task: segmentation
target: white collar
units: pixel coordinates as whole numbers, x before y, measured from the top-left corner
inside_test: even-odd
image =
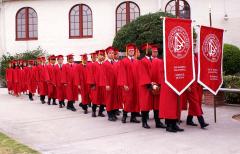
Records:
[[[127,57],[131,60],[134,59],[134,56],[130,57],[130,56]]]

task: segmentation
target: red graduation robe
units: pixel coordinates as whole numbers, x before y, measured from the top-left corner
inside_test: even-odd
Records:
[[[68,64],[64,64],[62,70],[63,68],[63,76],[62,83],[66,84],[65,88],[66,94],[66,99],[69,101],[77,101],[78,99],[78,88],[75,84],[75,79],[76,64],[72,64],[66,63]]]
[[[203,113],[201,105],[202,103],[203,87],[197,82],[197,78],[190,87],[190,91],[187,91],[187,99],[189,103],[189,107],[188,114],[192,116],[201,116]],[[194,58],[195,66],[195,71],[197,77],[198,71],[198,60],[196,55]]]
[[[48,98],[54,98],[55,100],[56,96],[56,77],[54,71],[55,65],[49,64],[50,65],[46,65],[48,66],[46,67],[48,75],[46,76],[48,76],[47,80],[48,92]]]
[[[158,58],[153,58],[152,63],[152,82],[153,82],[157,83],[160,87],[160,92],[161,90],[161,85],[164,78],[163,73],[164,71],[163,60]],[[160,93],[157,95],[153,95],[153,109],[155,110],[159,110],[160,97]]]
[[[27,92],[27,75],[26,75],[28,70],[27,69],[29,68],[25,67],[22,67],[24,68],[20,68],[20,76],[19,77],[21,81],[20,84],[20,91],[23,92]]]
[[[8,91],[12,91],[13,89],[13,68],[7,68],[6,71],[6,76],[5,76],[7,84]]]
[[[129,112],[139,112],[140,110],[139,105],[138,94],[138,86],[139,82],[138,80],[139,76],[138,71],[138,60],[131,60],[127,57],[121,61],[121,63],[120,72],[118,78],[118,86],[122,86],[123,87],[125,85],[129,87],[129,91],[123,90],[123,107],[124,111]]]
[[[77,72],[76,70],[76,77],[75,84],[76,86],[80,86],[81,87],[80,91],[82,102],[80,102],[84,105],[88,105],[87,104],[91,103],[90,94],[90,87],[88,83],[87,82],[87,78],[89,71],[89,64],[91,63],[86,63],[88,64],[83,65],[85,64],[78,64],[76,68]]]
[[[123,87],[121,86],[115,85],[117,86],[117,93],[115,97],[114,109],[122,109],[123,107]],[[120,73],[121,61],[115,61],[113,65],[115,66],[113,66],[114,68],[114,72],[117,80],[116,79],[116,84],[118,83],[118,80],[121,80],[117,77],[121,76],[119,75],[121,72]]]
[[[64,101],[65,97],[66,98],[64,83],[63,78],[64,74],[63,70],[62,66],[63,68],[63,63],[61,67],[58,63],[56,66],[55,64],[54,70],[54,74],[56,78],[55,82],[56,86],[56,98],[60,101]]]
[[[20,75],[20,68],[19,67],[15,67],[17,68],[13,69],[13,86],[14,94],[17,95],[21,92],[21,87],[20,82],[21,84]]]
[[[98,105],[105,105],[104,101],[105,95],[105,89],[106,91],[105,84],[105,73],[104,69],[103,64],[98,63],[100,62],[96,62],[91,64],[91,70],[89,75],[88,73],[88,76],[87,83],[93,87],[94,84],[95,88],[92,88],[91,89],[91,99],[93,104]]]
[[[178,100],[178,96],[165,82],[163,76],[164,76],[164,72],[162,68],[161,75],[160,79],[161,78],[162,79],[161,84],[160,98],[159,107],[159,118],[166,119],[178,119],[179,117],[178,105],[177,100]],[[159,65],[159,67],[164,67],[160,65]]]
[[[139,96],[140,110],[143,111],[149,111],[153,109],[153,95],[149,88],[147,86],[151,84],[152,80],[152,62],[146,57],[145,57],[139,61],[139,71],[141,74],[139,76]]]
[[[47,85],[48,75],[46,67],[48,66],[44,65],[38,65],[37,68],[36,78],[38,82],[38,93],[41,95],[45,95],[43,96],[47,95],[48,89],[47,90]]]
[[[36,79],[36,67],[34,66],[30,67],[29,68],[28,66],[26,75],[27,77],[27,87],[29,88],[27,88],[29,92],[33,94],[36,93],[37,86]]]
[[[117,101],[117,77],[115,71],[115,69],[113,61],[112,60],[112,64],[109,60],[106,60],[103,64],[104,69],[105,73],[105,78],[104,83],[103,83],[105,87],[108,86],[110,86],[110,90],[106,90],[105,93],[105,97],[106,109],[107,111],[111,111],[115,109]]]

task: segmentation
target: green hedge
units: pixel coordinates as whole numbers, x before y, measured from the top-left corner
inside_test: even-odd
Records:
[[[225,88],[229,88],[240,89],[240,76],[234,75],[226,75],[228,76],[224,76],[224,80],[223,87]],[[240,94],[238,93],[225,93],[225,98],[227,103],[232,104],[240,104]]]
[[[223,63],[223,69],[225,74],[228,75],[233,75],[239,73],[240,73],[240,49],[236,46],[229,44],[225,44],[224,46]]]
[[[3,54],[1,58],[0,59],[0,77],[2,86],[6,87],[5,73],[6,73],[5,71],[8,66],[8,64],[11,60],[15,59],[19,59],[26,60],[35,59],[40,56],[45,55],[46,55],[46,52],[40,47],[37,48],[37,49],[30,51],[26,51],[22,53],[17,53],[13,55],[12,55],[9,53]]]

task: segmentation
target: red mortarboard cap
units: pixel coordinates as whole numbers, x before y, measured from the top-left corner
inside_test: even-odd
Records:
[[[97,54],[98,53],[94,52],[89,55],[93,56],[97,56]]]
[[[40,61],[43,59],[40,57],[38,57],[37,60]]]
[[[34,60],[30,60],[29,59],[28,64],[33,65],[34,64]]]
[[[67,55],[68,60],[69,59],[71,59],[75,56],[72,54],[71,54]]]
[[[115,55],[116,54],[120,51],[116,48],[114,50]]]
[[[43,61],[47,60],[46,59],[45,56],[42,56],[41,59]]]
[[[158,51],[159,46],[157,45],[151,45],[152,49],[152,52],[156,51],[157,53]]]
[[[105,55],[105,50],[99,50],[98,53],[99,54]]]
[[[107,49],[105,49],[107,54],[111,51],[115,52],[114,51],[114,48],[112,46],[108,47]]]
[[[52,55],[48,57],[48,60],[56,60],[56,56],[54,55]]]
[[[58,54],[57,59],[63,58],[63,55],[59,55]]]
[[[136,45],[134,43],[130,43],[126,45],[126,49],[129,50],[135,50],[136,49]]]
[[[146,51],[150,49],[151,49],[151,45],[148,43],[146,43],[141,46],[141,50]]]
[[[81,55],[82,59],[83,60],[87,60],[88,59],[87,54],[83,54]]]

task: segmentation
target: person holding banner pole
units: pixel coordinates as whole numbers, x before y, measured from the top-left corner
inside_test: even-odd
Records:
[[[139,70],[141,73],[141,75],[139,77],[139,99],[140,107],[142,118],[142,127],[148,129],[151,127],[147,124],[148,116],[150,110],[154,110],[154,117],[156,125],[156,128],[166,128],[163,123],[162,124],[158,116],[159,112],[158,111],[158,107],[156,111],[154,107],[154,94],[155,90],[159,89],[159,85],[152,81],[153,79],[153,69],[152,64],[153,66],[152,48],[150,44],[146,43],[147,44],[142,45],[141,49],[146,52],[146,53],[145,57],[140,60],[139,63]]]

